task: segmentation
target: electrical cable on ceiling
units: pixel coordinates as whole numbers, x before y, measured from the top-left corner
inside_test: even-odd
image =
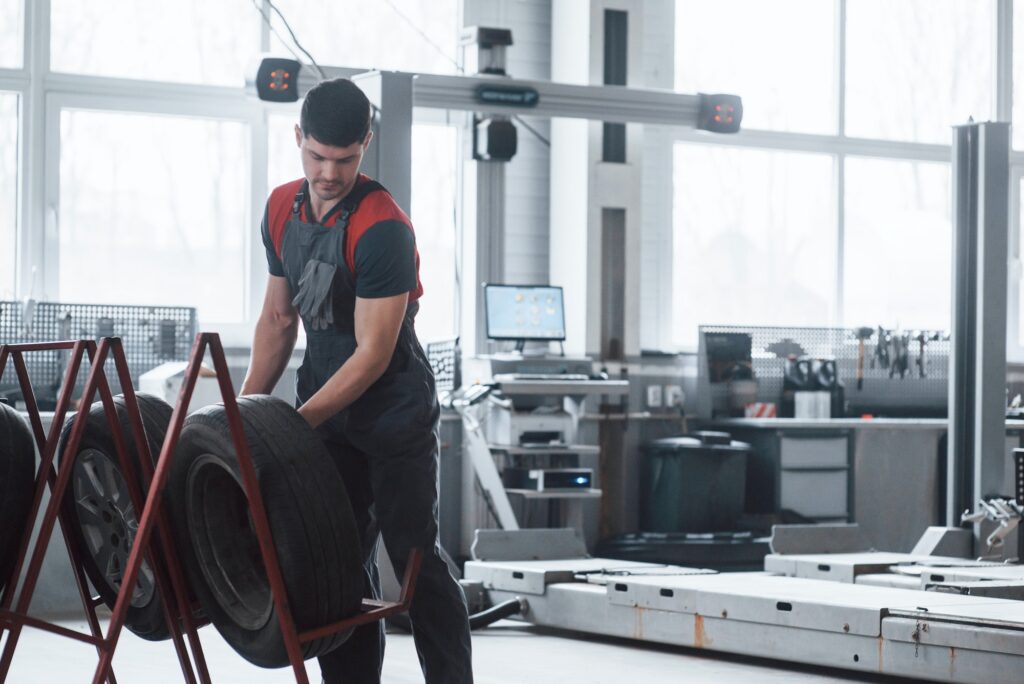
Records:
[[[270,0],[266,0],[267,4],[276,12],[281,19],[289,33],[294,43],[306,56],[315,68],[323,80],[327,80],[327,76],[324,71],[307,50],[301,45],[283,14]],[[288,51],[301,63],[302,58],[275,29],[269,16],[260,5],[261,0],[251,0],[252,4],[260,13],[269,30],[277,37]],[[371,102],[372,116],[375,121],[379,120],[380,109]]]
[[[305,49],[297,38],[289,23],[283,14],[271,0],[264,0],[265,3],[279,16],[295,45],[310,61],[310,62],[317,71],[322,79],[327,80],[326,74],[309,52]]]
[[[429,45],[439,54],[454,65],[460,73],[465,74],[465,70],[457,61],[453,59],[434,41],[410,18],[399,9],[393,0],[385,0],[385,2],[392,10],[397,15],[411,27]],[[550,141],[535,129],[525,122],[517,115],[512,115],[513,119],[521,124],[532,134],[546,146],[550,147]]]
[[[522,125],[546,146],[550,147],[550,141],[537,131],[518,115],[513,115],[513,118]]]
[[[425,42],[429,44],[437,52],[448,61],[452,63],[461,73],[465,73],[463,69],[457,61],[450,56],[419,27],[406,15],[398,8],[392,0],[385,0],[386,3],[392,10],[396,14],[421,36]]]
[[[302,63],[303,58],[276,29],[273,25],[270,17],[265,11],[261,5],[262,0],[251,0],[254,7],[261,15],[261,17],[271,33],[276,36],[284,47],[298,62]]]

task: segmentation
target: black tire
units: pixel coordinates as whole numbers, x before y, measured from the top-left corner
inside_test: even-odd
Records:
[[[18,547],[25,529],[35,487],[35,446],[31,429],[19,413],[10,406],[0,403],[0,592],[4,588],[12,571]]]
[[[359,535],[343,481],[320,438],[290,404],[269,396],[246,396],[237,400],[296,627],[299,632],[335,623],[357,612],[362,600],[363,580]],[[168,492],[180,555],[200,604],[227,642],[247,661],[264,668],[286,667],[289,663],[246,498],[225,411],[221,404],[202,409],[188,417],[177,449]],[[302,644],[302,655],[306,659],[325,654],[345,641],[350,630]]]
[[[113,610],[141,513],[132,506],[102,402],[95,402],[90,409],[85,431],[79,444],[71,481],[65,494],[63,509],[71,537],[88,578],[105,604]],[[169,638],[161,596],[156,587],[155,576],[148,561],[143,561],[125,623],[129,630],[146,640],[157,641]],[[140,393],[136,395],[152,459],[157,460],[171,417],[172,408],[158,397]],[[123,395],[116,395],[114,399],[123,439],[141,488],[141,467]],[[59,446],[61,462],[65,457],[65,447],[76,416],[67,417],[61,432]]]

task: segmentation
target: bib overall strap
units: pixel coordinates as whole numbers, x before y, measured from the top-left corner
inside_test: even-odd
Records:
[[[363,199],[370,194],[378,190],[386,191],[383,185],[374,180],[370,180],[363,183],[358,184],[341,200],[342,210],[340,220],[347,221],[356,210]]]
[[[357,209],[362,200],[371,193],[380,190],[387,192],[386,188],[375,180],[370,180],[363,183],[357,184],[341,202],[341,213],[340,220],[346,222]],[[309,181],[304,181],[294,197],[292,207],[292,217],[298,219],[301,207],[305,199]]]

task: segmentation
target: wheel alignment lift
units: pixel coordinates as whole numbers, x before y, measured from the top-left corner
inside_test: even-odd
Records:
[[[701,569],[589,557],[572,530],[479,530],[465,573],[467,580],[477,582],[493,604],[517,598],[526,606],[520,619],[534,625],[763,658],[936,681],[1017,684],[1024,669],[1024,604],[1020,601],[855,583],[852,575],[844,583],[823,579],[820,568],[828,564],[840,575],[858,565],[877,573],[877,566],[914,562],[940,570],[952,563],[966,567],[962,572],[994,571],[984,563],[922,555],[877,553],[777,556],[770,565],[777,570],[790,564],[807,568],[809,575],[793,570],[787,577],[767,572],[721,573]]]
[[[277,556],[219,336],[214,333],[198,333],[194,342],[184,380],[155,470],[120,338],[104,338],[97,344],[86,340],[36,344],[0,345],[0,374],[11,357],[27,404],[31,425],[42,455],[32,506],[12,573],[0,604],[0,633],[7,631],[0,667],[0,682],[6,681],[23,626],[30,626],[96,646],[100,658],[92,682],[115,684],[112,662],[145,553],[155,573],[168,624],[186,683],[211,682],[189,602],[187,588],[174,549],[162,504],[171,464],[205,354],[208,350],[217,376],[272,597],[297,684],[309,683],[300,648],[302,643],[403,612],[410,607],[423,552],[414,548],[407,566],[398,603],[364,599],[359,614],[336,623],[298,632],[291,614]],[[142,512],[106,637],[102,636],[95,610],[99,602],[90,596],[75,545],[64,535],[92,634],[88,635],[31,617],[28,611],[52,530],[59,516],[65,525],[60,505],[70,481],[75,458],[65,459],[54,474],[53,464],[58,440],[85,353],[92,363],[76,419],[65,449],[74,455],[84,430],[94,395],[99,392],[134,507]],[[72,350],[49,436],[45,436],[23,354],[30,351]],[[120,424],[103,368],[109,355],[114,359],[148,493],[144,500],[120,433]],[[15,608],[11,606],[47,482],[52,490]],[[190,662],[182,637],[182,625],[188,637],[194,663]],[[159,527],[157,549],[149,546],[156,523]]]
[[[472,75],[447,75],[392,71],[369,71],[337,66],[312,67],[291,59],[267,58],[247,81],[248,92],[264,100],[297,101],[321,80],[343,77],[355,80],[366,93],[379,114],[374,122],[375,138],[363,162],[364,170],[387,187],[401,208],[411,210],[411,134],[415,109],[465,112],[482,115],[545,117],[594,125],[599,135],[601,123],[644,124],[697,128],[724,133],[737,132],[742,121],[742,102],[734,95],[683,94],[668,90],[612,85],[584,85],[506,77],[503,45],[497,50],[484,41],[471,39],[463,42],[467,65],[487,65],[488,73]],[[463,283],[503,282],[503,254],[505,242],[505,163],[476,161],[472,183],[476,194],[463,200],[465,209],[461,237]],[[597,246],[602,209],[594,204],[576,226],[562,225],[562,231],[584,230],[585,236],[570,236],[583,259],[552,260],[552,268],[565,266],[567,273],[551,276],[564,284],[567,298],[579,300],[579,311],[590,316],[600,310],[600,250]],[[476,287],[465,287],[458,304],[462,314],[462,348],[467,355],[483,354],[488,346],[483,326],[470,326],[484,318],[484,302]],[[532,106],[518,106],[480,100],[480,89],[530,90],[538,95]],[[591,196],[603,195],[605,185],[619,186],[622,172],[638,184],[640,176],[626,164],[596,165],[621,172],[588,189]],[[610,202],[639,216],[639,196],[631,184],[625,199],[620,193]],[[735,108],[733,122],[715,124],[713,107],[718,103]],[[577,340],[578,351],[596,350],[599,346],[589,325],[585,340]],[[630,278],[638,278],[638,256],[630,247]],[[639,30],[640,16],[631,19],[630,36]],[[586,149],[578,150],[570,144],[566,154],[589,154]],[[570,76],[581,83],[591,79],[576,72]],[[639,352],[638,342],[627,346],[628,353]],[[553,156],[563,146],[552,140]],[[640,295],[632,285],[630,303]],[[630,52],[631,64],[638,53]],[[269,88],[274,73],[275,89]]]
[[[511,115],[525,112],[521,108],[490,103],[484,107],[474,96],[479,87],[497,85],[535,89],[542,103],[528,111],[530,115],[586,119],[603,122],[668,124],[696,127],[707,96],[623,87],[574,85],[481,76],[472,77],[394,72],[372,72],[328,66],[320,73],[325,77],[356,76],[382,114],[376,125],[381,135],[365,167],[387,186],[402,208],[409,208],[411,193],[411,132],[413,106]],[[106,677],[128,605],[126,587],[133,587],[141,564],[141,550],[147,547],[154,517],[159,514],[159,505],[152,502],[166,484],[167,458],[178,438],[198,371],[198,361],[190,366],[152,482],[143,512],[107,640],[99,638],[99,626],[91,610],[92,638],[32,618],[26,613],[48,539],[59,510],[58,502],[70,479],[70,460],[65,477],[59,470],[44,521],[44,531],[33,552],[17,610],[0,613],[9,633],[0,667],[0,674],[6,674],[23,625],[28,624],[97,645],[102,657],[94,682]],[[245,479],[249,490],[255,483],[242,435],[219,341],[216,335],[200,334],[193,350],[193,360],[200,359],[209,344],[217,371],[244,472],[253,476]],[[364,605],[365,613],[344,623],[297,636],[303,641],[392,614],[407,609],[414,588],[416,559],[406,576],[400,604]],[[279,610],[287,604],[282,590],[273,592],[298,682],[307,681],[298,652],[298,645],[288,612]],[[27,375],[21,378],[21,352],[51,349],[74,349],[76,374],[84,343],[55,343],[64,346],[8,345],[3,352],[13,355],[21,382],[31,390]],[[113,430],[116,417],[102,371],[92,370],[87,385],[86,406],[99,388]],[[51,429],[50,440],[43,437],[37,409],[32,411],[32,423],[51,479],[57,432]],[[493,253],[503,238],[503,226],[493,225],[478,236],[477,253]],[[130,416],[140,455],[148,453],[132,392],[127,392]],[[294,62],[295,94],[304,93],[318,80]],[[271,577],[280,580],[268,532],[259,537]],[[210,681],[193,626],[188,631],[202,681]],[[267,528],[258,491],[251,499],[257,527]],[[74,380],[69,371],[70,387],[66,381],[56,425],[63,421]],[[175,641],[187,682],[194,682],[178,633]],[[101,368],[109,349],[104,339],[96,352],[97,368]],[[78,420],[68,448],[76,447],[85,423]],[[96,602],[86,595],[84,580],[76,566],[82,597],[95,609]],[[18,575],[29,542],[26,534],[14,575]],[[123,444],[117,444],[125,474],[132,470],[123,452]],[[503,182],[489,184],[491,195],[503,193]],[[38,510],[43,487],[38,485],[32,518]],[[128,482],[135,502],[141,501],[134,481]],[[128,370],[119,368],[123,387],[131,387],[131,381],[124,382]],[[13,600],[13,585],[4,597],[7,604]],[[150,464],[142,457],[145,478]],[[187,613],[179,617],[187,624]]]
[[[506,77],[505,46],[488,44],[482,37],[491,29],[471,29],[462,38],[466,66],[486,65],[487,73],[465,76],[363,70],[336,66],[312,67],[290,59],[266,58],[246,83],[251,94],[269,101],[297,101],[322,79],[351,78],[361,86],[378,112],[374,124],[375,138],[364,161],[364,169],[387,187],[401,208],[411,210],[411,132],[416,108],[505,116],[521,115],[575,120],[566,125],[591,124],[589,151],[553,140],[553,158],[583,154],[591,163],[602,123],[667,125],[726,133],[738,132],[742,119],[742,101],[735,95],[684,94],[667,90],[616,85],[582,85]],[[552,277],[564,285],[567,297],[589,321],[582,339],[576,342],[582,352],[606,346],[595,339],[596,319],[609,313],[601,311],[606,297],[600,275],[604,215],[597,196],[625,212],[628,232],[640,226],[639,173],[631,172],[629,164],[594,164],[595,186],[586,188],[594,200],[583,198],[584,220],[561,226],[561,233],[583,230],[583,234],[564,235],[559,239],[573,245],[583,258],[552,260]],[[462,283],[504,282],[503,252],[505,243],[505,165],[500,162],[475,162],[474,196],[464,200],[466,208],[461,231]],[[471,356],[487,350],[487,339],[481,322],[484,318],[484,303],[478,287],[466,287],[458,294],[463,352]],[[627,311],[639,309],[639,240],[627,238],[626,282]],[[527,107],[480,101],[480,90],[495,87],[536,93],[534,105]],[[629,82],[636,81],[641,14],[629,9]],[[496,476],[482,475],[486,489],[495,491],[496,509],[505,529],[513,529],[515,521]],[[639,352],[638,320],[624,325],[627,353]],[[714,121],[714,105],[733,108],[734,117],[718,125]],[[630,135],[626,159],[636,167],[637,135]],[[604,33],[603,19],[587,10],[596,35]],[[609,197],[604,188],[623,186],[624,172],[628,188]],[[600,54],[602,38],[593,37],[590,54]],[[575,72],[568,75],[583,82],[594,77]],[[487,473],[494,468],[481,461],[476,472]],[[473,430],[465,430],[465,439],[474,441]]]
[[[581,554],[565,556],[574,562],[522,561],[498,553],[499,560],[480,559],[467,565],[467,579],[479,579],[495,602],[514,597],[531,574],[544,598],[531,597],[526,619],[537,624],[629,637],[791,659],[853,669],[959,681],[1016,681],[1024,663],[1024,623],[1019,620],[1020,602],[988,601],[974,597],[936,597],[883,588],[813,586],[814,580],[733,575],[713,575],[691,568],[624,568],[623,561],[592,559],[578,567]],[[381,111],[381,138],[399,140],[399,155],[378,153],[375,174],[387,185],[398,188],[398,204],[409,207],[409,141],[413,105],[439,109],[514,114],[522,110],[481,105],[472,95],[476,86],[496,84],[495,77],[463,77],[385,73],[357,76],[353,70],[327,68],[324,76],[357,78]],[[618,87],[582,86],[501,79],[500,84],[535,88],[542,102],[529,115],[589,119],[599,121],[694,125],[699,109],[698,96]],[[500,224],[497,230],[477,231],[476,267],[485,273],[504,237]],[[732,607],[711,614],[697,609],[702,584],[720,588],[713,594]],[[816,629],[824,623],[834,626],[837,616],[869,611],[860,632],[847,621],[835,632]],[[976,469],[986,461],[982,431],[974,433]],[[525,543],[518,558],[545,558],[538,545]],[[994,192],[988,206],[998,205],[985,227],[999,221],[999,203],[1007,197]],[[298,76],[299,92],[306,92],[316,79]],[[978,251],[990,261],[999,251],[988,244]],[[992,377],[991,364],[977,360],[985,378]],[[639,579],[610,583],[608,578],[625,574]],[[769,608],[744,611],[744,601]],[[953,646],[973,640],[975,648],[967,650]],[[986,640],[992,643],[990,651],[977,649]],[[679,622],[678,611],[693,617]],[[852,649],[843,641],[859,639]],[[650,590],[639,599],[640,585]],[[689,598],[673,602],[678,592]],[[666,574],[686,579],[669,581]],[[980,414],[989,414],[979,401]],[[991,136],[1006,137],[999,129]],[[781,599],[799,597],[799,603]],[[537,530],[515,531],[529,535]],[[849,599],[835,597],[850,592]],[[480,276],[465,282],[481,282]]]

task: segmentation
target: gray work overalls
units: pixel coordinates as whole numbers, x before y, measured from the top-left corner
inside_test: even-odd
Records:
[[[437,474],[439,410],[431,368],[412,327],[418,304],[410,302],[388,369],[362,396],[318,429],[343,476],[362,537],[368,597],[381,598],[375,559],[379,531],[397,575],[402,578],[410,549],[420,546],[425,552],[410,612],[416,646],[428,684],[472,682],[468,620],[464,595],[437,550]],[[332,212],[341,212],[332,227],[302,221],[301,209],[309,188],[304,182],[295,198],[280,250],[284,271],[308,337],[305,355],[296,379],[297,402],[304,403],[346,362],[356,349],[354,318],[357,279],[344,258],[349,220],[366,194],[385,189],[373,180],[356,185]],[[341,647],[319,659],[325,682],[378,682],[384,649],[383,622],[359,627]]]

